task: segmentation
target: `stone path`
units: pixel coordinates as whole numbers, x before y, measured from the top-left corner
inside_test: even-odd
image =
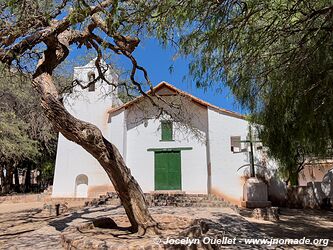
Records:
[[[240,214],[250,222],[255,225],[258,229],[265,233],[269,236],[275,238],[295,238],[300,239],[304,237],[311,239],[329,239],[329,243],[328,247],[323,247],[323,249],[333,249],[333,211],[320,210],[310,209],[296,209],[280,208],[279,216],[280,220],[276,222],[258,220],[251,217],[252,210],[248,209],[241,209]],[[319,247],[314,247],[307,246],[306,249],[322,249]]]
[[[128,226],[125,213],[122,207],[110,206],[101,206],[97,207],[92,207],[72,212],[65,216],[63,215],[57,218],[51,216],[47,211],[39,209],[33,209],[26,211],[21,211],[10,213],[0,213],[0,249],[63,249],[61,243],[61,233],[70,227],[90,221],[94,218],[109,216],[111,217],[118,216],[117,224],[121,226]],[[229,208],[186,208],[164,207],[155,207],[150,209],[155,217],[162,213],[168,215],[166,220],[173,221],[175,216],[183,217],[188,219],[188,223],[196,218],[207,218],[219,216],[229,216],[236,221],[239,217],[234,211]],[[185,223],[186,219],[184,221],[180,220],[178,225],[182,229],[181,225]],[[119,222],[119,218],[125,219]]]
[[[225,233],[225,236],[236,237],[239,239],[246,238],[262,238],[277,237],[281,238],[324,237],[329,238],[333,241],[333,213],[326,211],[322,212],[311,210],[300,210],[282,209],[281,222],[264,222],[255,220],[247,217],[251,211],[241,210],[243,217],[229,208],[200,208],[154,207],[150,209],[155,219],[162,221],[170,226],[173,222],[174,227],[171,231],[182,231],[184,236],[193,237],[198,236],[198,227],[201,236],[206,235],[214,238],[218,234]],[[34,208],[36,204],[32,204],[33,209],[22,211],[18,208],[12,212],[1,210],[1,203],[0,208],[0,249],[63,249],[61,242],[61,236],[70,240],[78,236],[76,226],[81,225],[90,221],[94,218],[109,217],[114,219],[119,226],[124,227],[128,226],[124,210],[119,206],[106,206],[92,207],[69,211],[70,213],[56,217],[45,210]],[[109,229],[88,230],[84,229],[80,237],[87,236],[88,239],[93,239],[96,235],[103,240],[111,236]],[[122,237],[118,236],[117,249],[123,249],[124,243],[134,246],[136,243],[131,242],[131,236],[121,231]],[[233,246],[225,246],[226,249],[276,249],[276,247],[259,246],[249,245],[235,245]],[[156,237],[148,238],[144,244],[150,245],[155,242]],[[308,247],[300,246],[296,246],[291,249],[309,249]],[[167,235],[166,233],[160,240],[165,240]],[[20,208],[26,210],[27,205]],[[173,245],[168,249],[174,249]],[[281,247],[277,249],[286,249]],[[159,249],[159,245],[155,246]],[[329,247],[325,249],[333,249]],[[114,243],[114,236],[112,240]]]
[[[213,240],[219,236],[231,239],[256,238],[264,238],[268,236],[261,232],[254,226],[230,208],[220,208],[166,207],[152,207],[150,210],[154,218],[163,227],[162,235],[158,237],[154,235],[146,235],[142,238],[136,234],[132,234],[125,230],[105,229],[94,228],[90,223],[81,223],[79,227],[72,225],[64,230],[62,236],[68,247],[72,247],[75,249],[164,249],[163,247],[170,249],[177,249],[187,244],[173,244],[171,240],[177,240],[182,234],[181,238],[199,239],[204,237],[208,237]],[[94,210],[90,209],[83,215],[79,218],[87,218],[108,217],[114,219],[117,225],[121,227],[129,226],[124,210],[120,207],[115,208],[105,207],[104,210],[98,207]],[[229,244],[220,248],[229,249],[237,249],[241,247],[243,249],[267,249],[260,246],[249,246],[236,242],[236,245]],[[199,242],[198,244],[199,250],[203,247]],[[157,238],[159,242],[156,242]]]

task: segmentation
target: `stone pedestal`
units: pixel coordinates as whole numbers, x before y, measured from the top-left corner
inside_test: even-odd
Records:
[[[245,183],[243,187],[243,202],[242,200],[241,205],[242,207],[253,208],[257,208],[270,207],[271,203],[268,199],[268,195],[267,186],[264,182],[255,177],[250,177]]]

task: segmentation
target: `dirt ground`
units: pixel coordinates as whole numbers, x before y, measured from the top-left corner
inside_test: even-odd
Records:
[[[78,204],[69,204],[70,209],[68,212],[57,217],[46,209],[42,209],[44,204],[36,202],[24,203],[0,204],[0,249],[63,249],[61,241],[61,234],[63,234],[75,225],[84,223],[94,218],[107,217],[116,218],[117,216],[124,217],[125,214],[122,208],[118,206],[105,206],[85,208],[78,208]],[[216,220],[224,231],[230,232],[238,237],[249,238],[263,237],[284,238],[323,238],[330,239],[329,247],[310,247],[313,249],[333,249],[333,211],[289,209],[281,209],[280,217],[280,221],[276,222],[259,221],[251,218],[251,210],[241,209],[239,214],[229,208],[190,208],[162,207],[155,207],[150,209],[155,218],[164,213],[169,219],[181,217],[195,219],[204,218],[208,220]],[[246,248],[248,249],[266,249],[268,248],[253,245]],[[311,249],[308,246],[298,246],[291,249]],[[290,249],[290,247],[279,247],[278,249]],[[236,247],[233,249],[244,249],[244,247]]]
[[[27,210],[33,209],[42,208],[44,203],[42,202],[30,202],[28,203],[1,203],[0,206],[0,214],[5,213],[12,213]]]

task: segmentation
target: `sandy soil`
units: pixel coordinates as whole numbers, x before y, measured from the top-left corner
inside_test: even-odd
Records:
[[[0,206],[0,214],[3,213],[12,213],[26,210],[39,208],[43,208],[43,202],[31,202],[27,203],[1,203]]]
[[[16,203],[0,204],[0,249],[63,249],[61,242],[61,234],[67,231],[72,226],[81,224],[90,221],[94,218],[107,217],[116,218],[117,216],[121,218],[126,215],[121,207],[109,206],[92,207],[80,209],[71,208],[69,212],[58,217],[53,214],[50,214],[48,210],[42,209],[44,204],[41,202],[32,202],[28,203]],[[324,248],[311,247],[311,249],[333,249],[333,211],[289,209],[281,209],[280,221],[276,222],[271,222],[256,220],[251,217],[251,210],[243,209],[240,210],[240,215],[229,208],[186,208],[164,207],[155,207],[151,209],[154,217],[162,214],[166,214],[168,220],[172,220],[173,216],[176,217],[215,219],[222,226],[225,231],[234,233],[242,237],[259,237],[290,238],[326,238],[330,239],[330,243],[328,247]],[[294,249],[310,249],[310,247],[302,246],[291,248]],[[74,207],[83,204],[70,204],[69,207]],[[278,249],[285,249],[288,247],[281,247]],[[126,224],[119,223],[122,227]]]

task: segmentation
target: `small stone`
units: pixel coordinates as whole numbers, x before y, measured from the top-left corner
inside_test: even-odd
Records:
[[[252,217],[259,220],[273,221],[277,221],[279,220],[278,209],[277,207],[271,207],[269,208],[258,208],[254,209],[252,213]]]

